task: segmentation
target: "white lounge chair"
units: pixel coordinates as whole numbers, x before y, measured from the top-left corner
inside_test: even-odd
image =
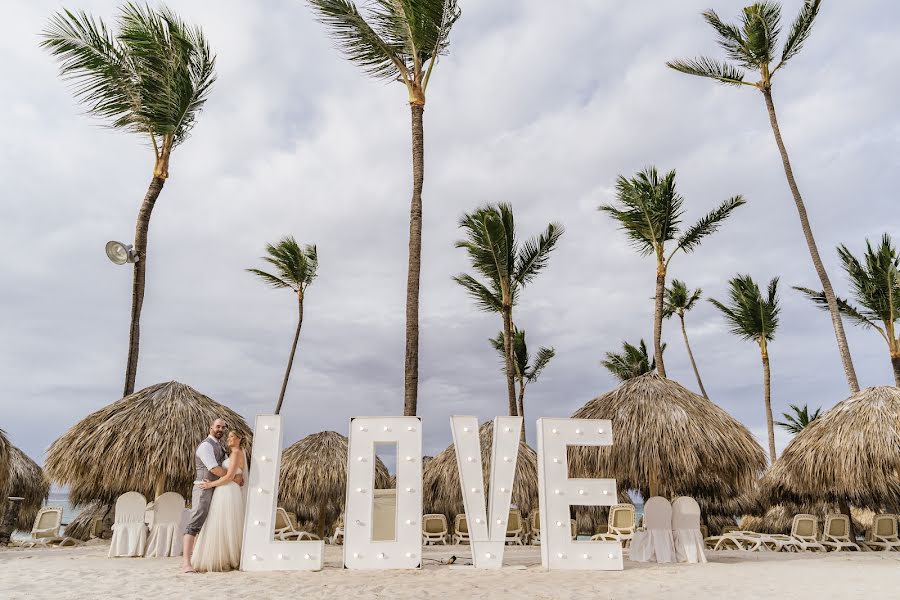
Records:
[[[672,529],[672,506],[666,498],[657,496],[649,499],[645,503],[643,520],[644,528],[635,532],[631,543],[630,556],[631,560],[642,562],[653,562],[664,563],[675,562],[676,558]]]
[[[465,543],[470,543],[470,535],[468,527],[467,518],[463,512],[456,515],[454,522],[454,531],[451,542],[454,545]]]
[[[274,537],[279,540],[285,541],[294,540],[298,541],[307,540],[318,540],[322,539],[318,535],[304,531],[298,529],[291,520],[287,511],[281,507],[277,507],[274,533]]]
[[[541,545],[540,513],[540,511],[536,509],[531,513],[529,521],[530,521],[530,526],[529,543],[532,545]]]
[[[422,520],[422,527],[423,543],[426,545],[440,543],[446,545],[449,534],[449,530],[446,516],[442,514],[425,514]]]
[[[872,526],[867,533],[866,538],[862,545],[864,549],[875,551],[889,551],[895,549],[900,549],[900,537],[898,537],[898,524],[897,515],[893,514],[879,514],[874,517]]]
[[[144,522],[147,502],[142,494],[132,491],[121,495],[117,500],[115,506],[115,519],[112,527],[113,533],[109,551],[108,558],[123,557],[142,557],[144,553],[147,541],[147,528]]]
[[[671,523],[676,557],[679,562],[698,563],[703,563],[707,562],[704,552],[704,541],[700,528],[700,518],[701,512],[698,504],[692,497],[680,496],[672,503],[672,519]]]
[[[621,503],[611,507],[608,519],[607,532],[598,534],[591,537],[591,541],[620,541],[626,549],[632,540],[635,530],[635,506],[629,503]]]
[[[505,536],[505,544],[511,544],[524,545],[523,537],[524,535],[524,526],[519,509],[511,509],[508,516],[506,533]]]
[[[39,510],[34,521],[30,539],[22,543],[22,546],[28,548],[38,546],[74,546],[80,544],[80,541],[72,538],[59,535],[59,530],[62,526],[63,509],[60,507],[44,507]]]
[[[165,557],[182,556],[182,537],[185,533],[181,528],[181,524],[186,501],[181,495],[175,492],[167,492],[157,497],[154,503],[152,524],[144,556],[149,558],[154,557]]]
[[[799,550],[826,551],[826,548],[818,541],[818,519],[815,515],[807,514],[796,514],[793,519],[790,536]]]
[[[850,520],[845,514],[828,514],[825,518],[821,543],[826,549],[834,551],[849,550],[861,551],[860,547],[850,538]]]
[[[332,536],[328,541],[333,545],[341,545],[343,544],[345,532],[344,527],[344,521],[342,516],[335,525]]]

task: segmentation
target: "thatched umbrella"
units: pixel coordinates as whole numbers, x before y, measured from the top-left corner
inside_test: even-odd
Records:
[[[455,446],[452,444],[428,461],[423,473],[423,505],[426,513],[438,513],[446,515],[451,524],[457,514],[465,512],[455,451]],[[537,459],[536,452],[521,440],[519,445],[515,479],[512,491],[511,502],[517,506],[524,518],[528,517],[532,510],[538,508],[538,492]],[[493,439],[493,421],[483,423],[479,430],[485,492],[489,494],[490,462]]]
[[[89,539],[92,529],[94,519],[101,519],[104,525],[101,533],[101,537],[108,537],[114,520],[114,511],[112,505],[101,502],[91,502],[82,508],[82,509],[71,521],[65,528],[65,536],[85,541]]]
[[[6,508],[5,500],[9,496],[16,496],[25,498],[20,505],[17,519],[13,525],[14,529],[22,531],[30,531],[38,511],[48,497],[50,485],[40,467],[22,451],[11,444],[9,447],[8,476],[6,488],[0,488],[0,523]]]
[[[217,418],[223,418],[230,428],[237,430],[252,442],[250,428],[240,415],[186,385],[173,381],[150,386],[119,400],[89,415],[72,427],[52,444],[47,453],[45,470],[50,480],[69,487],[69,498],[74,505],[82,505],[96,500],[112,505],[118,496],[127,491],[138,491],[151,500],[157,492],[175,491],[189,498],[194,474],[194,454],[197,446],[208,433],[210,423]]]
[[[605,447],[574,447],[569,450],[570,477],[614,477],[620,490],[639,490],[644,497],[661,494],[668,496],[689,495],[710,503],[736,498],[750,491],[766,465],[765,453],[746,427],[710,401],[689,391],[678,383],[650,373],[626,381],[612,391],[592,400],[573,414],[573,418],[608,419],[612,421],[614,445]]]
[[[326,525],[330,526],[344,510],[347,474],[348,438],[331,430],[312,434],[298,441],[284,451],[282,457],[280,477],[279,504],[289,511],[297,514],[299,521],[306,520],[316,522],[319,536],[324,535]],[[389,488],[390,477],[387,469],[380,459],[376,459],[374,487],[378,489]]]
[[[787,503],[812,504],[825,502],[839,504],[846,515],[848,505],[878,509],[885,507],[893,510],[900,506],[900,388],[883,386],[863,389],[841,402],[796,434],[761,482],[761,493],[773,504]]]
[[[4,431],[0,428],[0,490],[4,489],[9,475],[9,451],[10,445],[5,435]],[[1,500],[5,501],[5,495]]]

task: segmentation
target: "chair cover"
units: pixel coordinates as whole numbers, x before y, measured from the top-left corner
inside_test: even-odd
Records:
[[[698,504],[693,498],[683,496],[676,499],[672,505],[672,526],[676,557],[679,562],[698,563],[703,563],[707,562],[704,551],[705,542],[700,529],[700,508]]]
[[[644,507],[644,524],[645,530],[635,532],[630,549],[630,559],[639,562],[650,562],[667,563],[676,561],[675,547],[673,538],[671,521],[672,517],[672,507],[668,500],[659,496],[648,499]]]
[[[152,523],[144,557],[159,557],[182,556],[182,538],[184,531],[181,525],[185,502],[180,494],[173,492],[166,492],[157,498],[154,505]]]
[[[143,519],[147,504],[144,497],[138,492],[127,492],[118,498],[115,508],[115,521],[112,527],[113,533],[108,557],[130,557],[143,556],[147,540],[147,529]]]

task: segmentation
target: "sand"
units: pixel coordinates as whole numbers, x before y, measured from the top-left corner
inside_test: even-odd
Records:
[[[326,568],[315,573],[243,573],[181,574],[178,559],[106,559],[108,542],[95,541],[77,548],[0,549],[0,599],[160,599],[225,597],[254,599],[308,598],[399,599],[561,599],[574,598],[607,599],[644,599],[765,598],[806,599],[898,597],[900,590],[900,552],[831,553],[827,554],[745,553],[734,551],[708,552],[709,563],[697,565],[663,565],[626,562],[624,572],[546,572],[541,569],[538,547],[507,547],[506,565],[525,565],[525,570],[479,571],[452,570],[435,562],[456,554],[462,562],[471,557],[468,546],[424,548],[426,567],[419,571],[350,572],[341,568],[341,547],[326,547]]]

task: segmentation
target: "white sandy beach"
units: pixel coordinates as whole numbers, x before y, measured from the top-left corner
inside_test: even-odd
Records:
[[[420,571],[394,571],[376,572],[348,571],[340,568],[341,547],[326,547],[326,568],[318,573],[250,573],[180,574],[179,559],[106,559],[107,542],[93,542],[78,548],[0,550],[0,597],[7,599],[143,599],[196,598],[225,595],[258,599],[304,598],[405,599],[435,598],[462,599],[566,599],[570,598],[633,599],[773,598],[804,599],[895,597],[900,586],[900,553],[852,553],[810,554],[708,552],[709,563],[701,565],[662,565],[627,562],[623,572],[546,572],[541,569],[538,547],[507,547],[505,564],[526,566],[525,570],[481,571],[452,570],[434,562],[456,554],[462,562],[469,557],[469,547],[425,547],[426,567]]]

